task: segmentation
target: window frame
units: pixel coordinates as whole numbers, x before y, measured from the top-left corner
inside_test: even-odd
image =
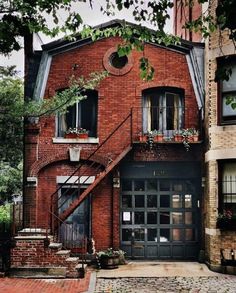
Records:
[[[224,196],[225,194],[223,191],[223,182],[225,182],[223,176],[223,172],[226,165],[235,164],[236,166],[236,159],[232,160],[233,159],[229,160],[219,160],[218,163],[218,211],[222,214],[224,209],[229,209],[227,208],[229,207],[225,208]],[[234,204],[235,206],[234,210],[236,210],[236,202],[227,202],[230,204]],[[231,181],[234,182],[235,182],[236,185],[236,180]],[[235,170],[236,172],[236,168],[235,166]],[[235,192],[231,193],[234,194],[234,193]],[[226,194],[228,194],[227,192]]]
[[[93,127],[92,125],[92,130],[93,131],[89,131],[89,138],[97,138],[98,120],[98,101],[99,97],[98,92],[97,90],[87,90],[84,92],[86,96],[87,94],[87,98],[83,100],[79,101],[77,101],[71,106],[69,107],[74,107],[75,105],[75,126],[68,126],[68,128],[72,127],[73,128],[83,128],[88,130],[82,123],[81,118],[82,120],[82,113],[81,115],[82,109],[82,103],[89,99],[89,94],[90,94],[93,100],[94,111],[94,121],[90,123],[95,125]],[[62,135],[62,130],[59,129],[61,116],[60,114],[57,114],[56,117],[55,137],[55,138],[60,139],[64,139],[64,135]],[[63,114],[61,115],[65,115],[67,114]]]
[[[184,89],[180,88],[172,87],[153,87],[155,88],[151,88],[143,90],[142,95],[142,109],[143,107],[142,114],[142,128],[144,132],[149,131],[147,126],[145,126],[145,115],[147,114],[144,114],[145,110],[145,99],[146,99],[148,95],[154,95],[159,96],[160,100],[159,106],[155,106],[161,109],[162,107],[166,109],[163,112],[159,117],[159,129],[156,129],[157,130],[170,132],[176,130],[183,129],[185,125],[185,94]],[[168,119],[167,121],[168,115],[167,110],[168,106],[166,105],[167,101],[167,95],[169,94],[174,95],[178,95],[179,97],[179,104],[181,104],[182,105],[177,107],[178,115],[178,122],[180,125],[175,129],[168,129],[167,125],[168,123]],[[184,109],[184,110],[180,115],[180,108]],[[160,125],[160,121],[162,115],[162,122]],[[153,132],[154,129],[149,129]]]
[[[228,93],[235,93],[236,95],[236,88],[235,91],[227,91],[223,92],[223,82],[222,80],[217,82],[217,91],[218,93],[217,98],[218,102],[217,103],[219,111],[218,112],[218,125],[236,125],[236,111],[235,109],[235,114],[232,119],[225,119],[223,115],[224,106],[223,105],[223,96]],[[218,58],[217,63],[217,68],[222,67],[231,67],[232,63],[233,63],[236,72],[236,57],[234,54],[233,56],[229,56]]]

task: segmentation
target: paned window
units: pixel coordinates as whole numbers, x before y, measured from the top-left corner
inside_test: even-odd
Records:
[[[87,97],[86,99],[82,100],[67,108],[67,112],[64,114],[58,115],[57,120],[57,137],[64,137],[66,131],[70,128],[82,128],[87,130],[90,137],[96,137],[97,133],[97,111],[98,95],[97,91],[90,90],[85,92],[85,94]]]

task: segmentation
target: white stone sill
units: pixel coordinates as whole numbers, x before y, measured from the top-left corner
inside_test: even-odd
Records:
[[[72,144],[70,143],[83,144],[98,144],[99,142],[99,138],[90,137],[86,139],[72,138],[52,138],[53,143],[68,143]]]

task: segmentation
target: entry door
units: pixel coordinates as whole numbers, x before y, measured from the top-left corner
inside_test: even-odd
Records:
[[[121,248],[126,251],[128,257],[159,259],[193,259],[197,257],[199,249],[199,216],[198,197],[194,180],[169,180],[145,179],[146,180],[137,179],[133,180],[127,179],[122,181],[121,208]]]
[[[64,247],[69,248],[75,248],[81,246],[84,238],[88,236],[89,222],[89,203],[86,198],[74,211],[60,226],[60,237]],[[58,209],[60,214],[67,209],[73,200],[74,200],[86,189],[81,187],[79,191],[77,187],[65,186],[61,188],[59,195],[59,200]]]

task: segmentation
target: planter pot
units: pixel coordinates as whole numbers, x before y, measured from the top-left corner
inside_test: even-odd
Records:
[[[163,135],[156,135],[154,138],[154,142],[162,142],[163,140]]]
[[[179,134],[175,135],[174,136],[174,141],[177,142],[182,142],[183,140],[183,139],[182,135],[177,135]]]
[[[83,139],[88,139],[88,133],[79,133],[78,136],[78,138]]]
[[[119,255],[109,256],[104,255],[100,257],[100,262],[102,270],[103,269],[114,269],[118,268],[119,262]]]
[[[69,134],[65,134],[65,138],[71,139],[78,138],[78,135],[75,133],[67,133]]]
[[[142,142],[147,142],[147,136],[145,135],[140,135],[139,137],[139,141]]]
[[[193,138],[194,143],[195,142],[199,141],[199,135],[194,135]]]

